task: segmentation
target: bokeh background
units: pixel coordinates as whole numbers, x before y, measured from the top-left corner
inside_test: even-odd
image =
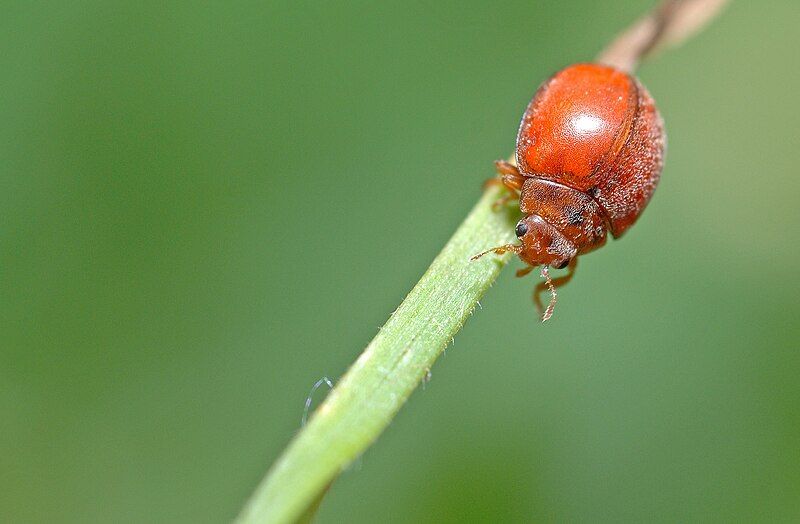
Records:
[[[298,429],[308,389],[323,375],[339,378],[401,300],[478,197],[493,160],[511,153],[519,115],[540,81],[565,64],[590,59],[616,32],[653,5],[653,1],[363,2],[85,2],[4,2],[0,24],[0,519],[9,522],[218,522],[232,519],[267,468]],[[656,58],[639,71],[668,123],[669,153],[662,183],[645,215],[626,237],[585,258],[550,323],[540,326],[529,298],[533,280],[518,281],[506,270],[460,335],[377,444],[335,483],[320,511],[319,522],[595,521],[796,521],[800,519],[800,166],[798,35],[800,8],[796,0],[739,1],[690,44]]]

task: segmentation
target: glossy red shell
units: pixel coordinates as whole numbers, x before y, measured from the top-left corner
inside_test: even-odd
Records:
[[[618,237],[634,223],[649,201],[659,180],[665,151],[665,138],[662,120],[649,93],[634,77],[613,68],[596,64],[577,64],[558,72],[541,86],[524,113],[517,138],[516,153],[517,166],[524,176],[551,181],[585,193],[596,202],[613,236]]]

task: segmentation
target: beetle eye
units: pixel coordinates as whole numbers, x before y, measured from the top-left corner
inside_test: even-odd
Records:
[[[569,263],[569,259],[562,261],[559,265],[553,266],[557,269],[562,269],[566,267]]]
[[[519,221],[516,226],[515,233],[516,231],[516,236],[519,238],[523,237],[528,231],[528,226],[523,221]]]

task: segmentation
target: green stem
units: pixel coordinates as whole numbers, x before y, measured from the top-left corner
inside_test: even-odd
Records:
[[[485,193],[413,289],[280,457],[257,488],[237,520],[242,523],[294,522],[319,500],[335,477],[376,440],[463,325],[479,300],[497,277],[511,255],[487,256],[471,263],[470,256],[489,248],[514,241],[513,212],[492,212],[491,205],[502,194],[499,188],[491,188]]]
[[[487,257],[471,263],[469,257],[487,248],[509,243],[514,239],[512,212],[493,213],[490,205],[500,197],[501,190],[495,187],[486,192],[414,288],[281,456],[258,487],[238,518],[238,523],[310,521],[327,488],[336,476],[375,441],[429,370],[439,355],[450,342],[511,256]],[[600,55],[599,61],[631,70],[647,50],[666,44],[675,45],[700,29],[718,13],[725,0],[664,0],[663,4],[628,29]],[[683,15],[692,11],[693,17]]]

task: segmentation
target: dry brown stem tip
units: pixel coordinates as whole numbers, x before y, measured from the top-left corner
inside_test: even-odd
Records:
[[[641,18],[618,36],[597,58],[597,62],[602,63],[630,72],[634,71],[642,59],[664,48],[678,45],[701,29],[715,17],[728,2],[728,0],[665,0],[660,6]]]

